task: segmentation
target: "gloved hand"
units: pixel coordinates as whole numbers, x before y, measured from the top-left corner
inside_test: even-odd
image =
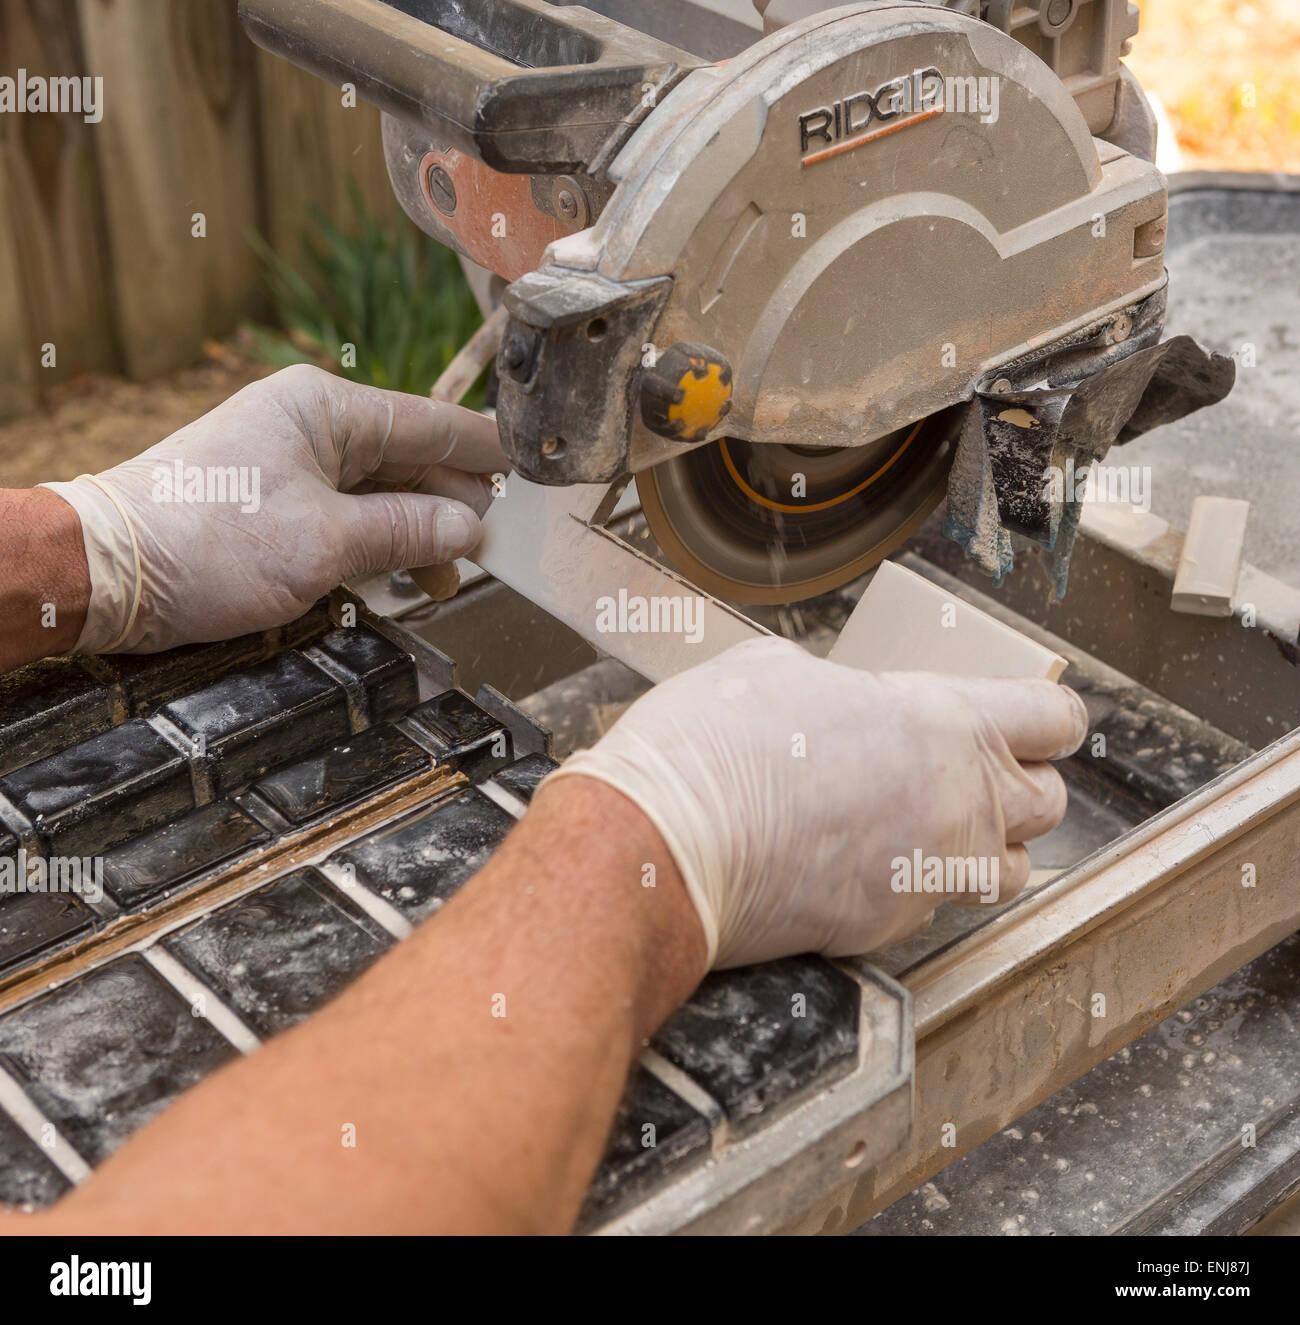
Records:
[[[472,411],[410,395],[362,386],[306,365],[291,367],[245,388],[213,411],[138,456],[97,476],[44,485],[71,504],[81,519],[92,593],[77,652],[152,652],[183,643],[223,639],[289,622],[343,580],[401,569],[445,566],[475,549],[493,488],[486,475],[506,470],[494,422]]]
[[[1075,692],[1046,681],[962,679],[925,674],[869,674],[815,658],[789,640],[749,641],[657,687],[637,701],[592,749],[575,754],[548,781],[577,774],[601,780],[633,800],[662,834],[698,912],[714,968],[736,966],[803,952],[840,956],[870,951],[921,929],[944,898],[979,905],[981,894],[921,891],[927,861],[940,861],[940,877],[959,877],[941,863],[974,857],[997,882],[996,901],[1010,901],[1029,880],[1029,856],[1022,843],[1055,828],[1067,807],[1064,781],[1045,761],[1072,753],[1086,734],[1086,710]]]

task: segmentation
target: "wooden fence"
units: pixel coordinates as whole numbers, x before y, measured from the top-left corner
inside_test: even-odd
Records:
[[[247,241],[248,230],[257,230],[287,257],[296,257],[313,203],[340,226],[352,218],[347,179],[355,179],[374,215],[396,212],[383,161],[378,112],[362,104],[347,106],[342,92],[253,47],[238,25],[235,0],[4,0],[0,5],[0,76],[102,78],[102,117],[96,124],[75,113],[0,113],[0,419],[32,409],[45,386],[86,371],[122,372],[139,379],[156,376],[198,359],[204,339],[227,335],[242,317],[266,313],[260,266]]]

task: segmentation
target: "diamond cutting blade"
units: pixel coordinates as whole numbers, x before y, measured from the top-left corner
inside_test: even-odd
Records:
[[[748,604],[778,604],[798,601],[834,589],[870,569],[906,539],[934,509],[944,495],[956,437],[957,411],[947,411],[858,448],[797,447],[724,439],[639,473],[637,486],[647,524],[669,562],[702,589],[721,599]]]

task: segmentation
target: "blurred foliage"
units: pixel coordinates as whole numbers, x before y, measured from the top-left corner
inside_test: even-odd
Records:
[[[376,222],[356,185],[349,188],[355,217],[345,232],[315,208],[311,213],[312,231],[303,237],[300,261],[272,250],[261,236],[250,232],[248,240],[262,260],[279,327],[248,326],[243,330],[243,348],[252,357],[277,368],[310,361],[359,382],[423,395],[483,320],[455,255],[400,216],[389,222]],[[482,405],[484,382],[479,382],[463,403],[476,408]],[[355,346],[355,363],[344,350]]]
[[[1189,169],[1300,171],[1300,0],[1139,0],[1140,29],[1127,62],[1146,90],[1162,99]]]

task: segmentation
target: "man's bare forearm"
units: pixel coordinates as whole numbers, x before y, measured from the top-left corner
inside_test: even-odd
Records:
[[[74,510],[57,495],[43,488],[0,491],[0,674],[40,658],[70,651],[76,644],[84,623],[91,589],[80,523]]]
[[[46,1215],[0,1217],[0,1232],[290,1233],[559,1232],[569,1229],[601,1154],[631,1065],[644,1040],[691,991],[706,969],[704,936],[675,866],[650,821],[617,791],[575,776],[548,787],[494,858],[445,909],[318,1016],[194,1088]]]

